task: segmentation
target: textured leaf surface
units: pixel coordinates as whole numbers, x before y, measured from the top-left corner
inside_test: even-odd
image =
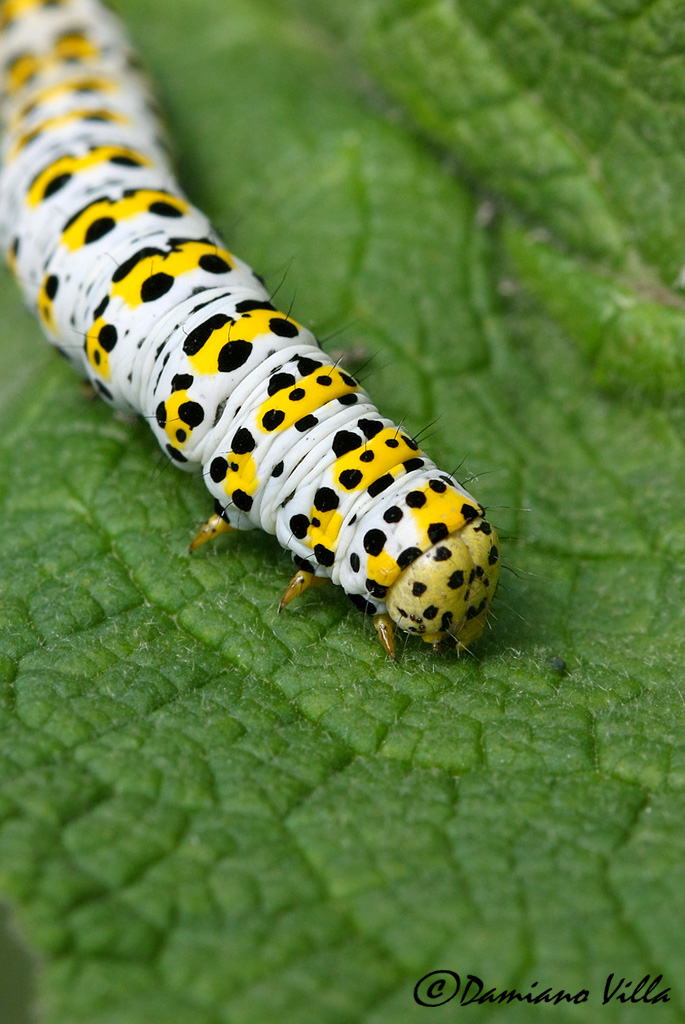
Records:
[[[291,564],[272,539],[253,532],[187,556],[187,542],[210,505],[200,482],[165,465],[145,424],[115,419],[105,407],[85,399],[3,277],[0,361],[0,728],[0,889],[27,944],[43,959],[35,978],[46,1024],[258,1024],[395,1024],[425,1019],[411,994],[418,977],[441,967],[477,975],[495,988],[590,990],[583,1007],[472,1006],[478,1019],[596,1022],[684,1021],[685,763],[683,744],[684,573],[683,314],[677,283],[685,234],[685,163],[680,152],[685,108],[685,39],[675,0],[521,0],[357,0],[353,3],[118,0],[169,116],[184,184],[238,252],[264,274],[281,304],[361,365],[373,356],[365,382],[381,408],[416,432],[437,419],[426,447],[446,468],[481,474],[472,485],[504,535],[505,576],[492,630],[470,659],[407,645],[398,667],[388,663],[363,619],[338,591],[313,590],[279,617],[274,613]],[[672,1001],[655,1007],[601,1002],[606,975],[631,979],[663,973]],[[431,1011],[445,1021],[459,1008]]]

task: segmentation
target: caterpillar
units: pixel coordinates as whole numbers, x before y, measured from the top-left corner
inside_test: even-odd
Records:
[[[227,531],[262,528],[291,552],[297,569],[281,598],[281,609],[310,586],[330,581],[341,587],[359,609],[370,615],[387,655],[394,658],[396,626],[436,646],[449,637],[461,648],[469,647],[483,632],[499,573],[498,538],[482,507],[452,475],[439,470],[407,432],[380,414],[357,380],[326,355],[311,332],[275,307],[261,278],[227,248],[206,217],[189,202],[176,182],[152,95],[116,17],[96,0],[5,0],[0,6],[0,65],[3,138],[0,178],[0,243],[29,308],[36,314],[48,339],[110,406],[145,416],[168,458],[183,470],[201,470],[215,508],[191,544],[191,550]]]

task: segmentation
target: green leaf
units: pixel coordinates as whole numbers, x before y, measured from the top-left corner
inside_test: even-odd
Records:
[[[602,345],[598,382],[619,390],[631,385],[657,395],[683,391],[685,356],[685,311],[683,255],[685,168],[676,142],[685,127],[685,74],[682,67],[683,36],[674,0],[572,0],[563,4],[537,0],[514,4],[506,0],[360,0],[353,18],[342,18],[319,0],[290,0],[289,6],[323,18],[406,116],[408,125],[447,151],[474,188],[496,194],[504,211],[536,230],[532,237],[540,253],[523,257],[521,242],[511,250],[517,273],[582,346],[587,323],[568,311],[584,306]],[[569,273],[554,245],[574,253],[574,273]]]
[[[382,410],[416,432],[436,420],[426,447],[448,470],[458,466],[501,530],[505,572],[492,629],[468,659],[408,642],[397,665],[388,662],[367,623],[334,588],[309,592],[278,617],[275,610],[292,565],[271,537],[233,534],[189,557],[186,545],[211,505],[200,481],[168,467],[145,424],[120,418],[83,396],[73,375],[42,340],[7,275],[0,282],[3,317],[0,341],[0,888],[17,928],[0,934],[1,962],[24,965],[17,1020],[39,1001],[46,1024],[262,1024],[386,1024],[425,1019],[412,988],[430,970],[479,975],[488,989],[591,993],[583,1006],[535,1006],[540,1021],[683,1022],[685,759],[682,752],[685,575],[682,301],[678,288],[685,212],[679,142],[685,107],[682,29],[675,0],[521,0],[269,1],[117,0],[169,117],[184,185],[240,254],[265,275],[280,304],[361,365],[373,356],[365,382]],[[606,977],[662,975],[670,1003],[601,1003]],[[475,1008],[474,1015],[513,1024],[531,1018],[527,1004]]]

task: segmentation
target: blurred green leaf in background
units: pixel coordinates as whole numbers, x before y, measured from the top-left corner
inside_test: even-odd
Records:
[[[77,380],[42,340],[7,274],[3,276],[0,351],[0,895],[13,909],[6,945],[21,963],[23,1006],[7,1024],[22,1024],[36,1001],[44,1024],[358,1024],[452,1020],[458,1005],[426,1010],[411,996],[417,979],[438,968],[476,975],[496,989],[590,991],[584,1006],[470,1006],[473,1019],[503,1022],[685,1022],[685,940],[684,459],[685,21],[680,0],[183,0],[116,0],[167,111],[183,184],[237,252],[265,275],[279,302],[316,332],[329,352],[348,349],[379,407],[415,432],[432,423],[426,450],[468,480],[501,531],[505,570],[491,629],[470,658],[407,643],[398,666],[387,661],[368,623],[338,591],[312,591],[278,617],[275,610],[292,565],[271,537],[235,534],[189,557],[186,543],[211,508],[201,483],[166,466],[145,423],[125,421],[82,397]],[[671,1000],[658,1006],[600,1001],[610,972],[627,980],[663,974]]]

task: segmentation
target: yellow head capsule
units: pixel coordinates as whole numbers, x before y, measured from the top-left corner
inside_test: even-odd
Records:
[[[499,575],[499,552],[497,535],[489,522],[479,516],[428,550],[409,565],[389,588],[386,597],[388,613],[400,629],[420,635],[424,641],[436,644],[447,634],[455,639],[459,647],[468,647],[481,636]]]

